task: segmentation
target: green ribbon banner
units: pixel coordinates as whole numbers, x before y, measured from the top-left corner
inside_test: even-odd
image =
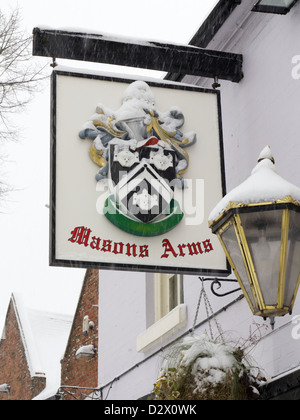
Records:
[[[176,200],[172,200],[170,207],[170,214],[161,220],[151,223],[144,223],[136,221],[123,214],[115,200],[115,196],[111,195],[105,202],[104,213],[107,219],[113,224],[120,229],[135,236],[148,237],[153,237],[162,235],[174,229],[182,220],[184,216],[179,204]]]

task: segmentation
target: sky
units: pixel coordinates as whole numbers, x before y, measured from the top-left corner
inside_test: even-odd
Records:
[[[0,206],[0,329],[7,311],[8,304],[12,293],[21,293],[27,306],[35,309],[66,314],[73,314],[76,308],[85,272],[83,269],[49,267],[49,195],[50,177],[49,173],[50,149],[50,80],[47,80],[24,112],[15,114],[11,119],[18,126],[19,138],[18,142],[0,145],[0,156],[5,156],[5,162],[1,164],[1,177],[14,189]],[[111,0],[107,2],[100,0],[46,0],[1,0],[0,10],[5,13],[18,7],[23,17],[22,25],[29,34],[34,27],[45,26],[55,29],[81,29],[146,40],[157,40],[178,43],[188,43],[212,9],[219,2],[215,0],[186,0],[183,4],[182,0],[152,0],[148,2],[137,0]],[[112,68],[108,66],[59,60],[57,64],[126,73],[162,78],[164,73],[139,70]],[[33,58],[43,65],[50,64],[50,60],[43,58]],[[47,65],[47,70],[51,75],[51,68]]]

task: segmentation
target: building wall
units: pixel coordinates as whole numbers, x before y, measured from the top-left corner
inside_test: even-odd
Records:
[[[196,276],[184,276],[184,302],[187,307],[187,322],[175,333],[171,330],[169,336],[157,342],[147,352],[137,352],[137,337],[149,327],[149,320],[154,319],[154,312],[153,289],[154,285],[153,276],[149,274],[137,273],[110,272],[100,271],[99,317],[101,324],[101,339],[99,345],[99,369],[100,387],[103,387],[103,398],[122,400],[131,399],[137,399],[151,393],[155,381],[158,377],[160,365],[162,358],[162,348],[175,339],[188,332],[193,326],[198,301],[201,289],[201,282]],[[228,305],[240,295],[240,293],[234,296],[222,299],[212,298],[211,302],[215,311],[222,310],[223,305]],[[203,304],[200,309],[197,324],[205,320],[207,315]],[[246,317],[251,318],[251,313],[243,301]],[[204,324],[200,331],[208,330],[208,326]],[[249,328],[247,328],[245,339],[249,332]],[[209,284],[207,290],[209,294]]]
[[[0,400],[31,400],[39,394],[45,388],[46,382],[45,377],[36,377],[32,378],[29,369],[23,344],[17,320],[12,302],[10,302],[6,320],[4,337],[0,343],[0,384],[7,384],[11,387],[10,394],[0,394]]]
[[[297,108],[299,100],[300,80],[293,78],[294,69],[296,65],[292,63],[293,57],[300,55],[299,41],[299,33],[300,4],[296,4],[288,15],[284,16],[250,12],[242,15],[234,36],[226,41],[222,38],[225,30],[211,42],[208,47],[243,54],[244,60],[244,79],[237,84],[221,80],[222,112],[227,186],[229,190],[240,184],[249,174],[255,164],[260,151],[267,145],[271,146],[275,158],[278,171],[282,176],[293,183],[300,184],[300,169],[298,164],[299,152],[298,140],[300,129],[300,121],[297,114]],[[193,78],[187,78],[184,80],[204,86],[211,86],[211,81]],[[245,4],[257,3],[252,0],[247,0]],[[239,9],[242,5],[237,7],[236,14]]]
[[[61,363],[62,367],[61,376],[61,385],[63,386],[98,388],[98,352],[93,359],[88,361],[84,360],[76,360],[76,352],[80,347],[92,344],[98,349],[98,303],[99,289],[98,284],[99,278],[99,274],[98,270],[87,270],[78,304],[71,331],[65,354]],[[83,336],[83,321],[85,316],[89,316],[89,319],[94,322],[95,326],[92,331],[90,330],[87,336]],[[65,394],[64,399],[72,399],[71,395]]]
[[[238,7],[225,25],[209,44],[208,48],[244,54],[244,79],[238,84],[221,81],[222,116],[227,184],[227,191],[231,190],[249,177],[260,153],[267,144],[271,147],[276,163],[277,172],[284,178],[296,185],[300,186],[300,169],[299,164],[300,148],[299,144],[300,122],[298,115],[298,105],[300,93],[299,64],[297,72],[295,57],[299,56],[299,35],[300,3],[296,4],[287,16],[250,12],[256,0],[246,0]],[[267,377],[272,377],[299,366],[299,340],[295,339],[297,330],[297,317],[300,312],[300,296],[298,295],[293,315],[276,320],[275,332],[266,331],[260,343],[253,351],[253,355],[264,369]],[[207,87],[211,87],[211,80],[187,77],[183,81]],[[239,316],[239,323],[245,316],[245,309]],[[259,318],[253,317],[249,321],[253,324]],[[235,319],[232,328],[237,328]]]
[[[137,335],[146,328],[146,294],[145,275],[137,273],[109,272],[100,272],[99,316],[101,325],[101,339],[99,345],[99,371],[100,385],[107,383],[129,369],[136,364],[143,360],[143,355],[136,353],[136,343]],[[103,398],[105,398],[109,390],[109,386],[104,392]],[[134,389],[133,384],[130,388]]]
[[[298,3],[286,17],[257,13],[248,13],[255,0],[244,0],[208,47],[243,53],[245,78],[238,84],[221,81],[222,109],[227,187],[228,191],[239,184],[249,176],[262,149],[267,145],[271,146],[276,161],[277,169],[281,176],[300,186],[299,146],[300,120],[298,114],[298,103],[300,96],[300,80],[295,80],[292,76],[293,67],[292,60],[295,55],[300,54],[299,39],[300,4]],[[136,353],[136,342],[138,335],[148,328],[148,320],[152,318],[151,288],[144,274],[101,272],[100,289],[100,303],[101,335],[99,369],[100,384],[103,388],[103,396],[109,399],[136,399],[151,392],[153,384],[158,376],[163,348],[174,339],[189,332],[193,325],[201,284],[198,277],[184,276],[184,302],[187,307],[187,322],[180,330],[157,343],[145,353]],[[297,299],[293,315],[278,319],[273,333],[269,321],[253,316],[244,298],[238,299],[240,293],[221,299],[212,296],[207,285],[206,289],[217,317],[226,337],[243,344],[252,336],[254,340],[250,355],[268,379],[281,374],[300,365],[299,338],[296,316],[300,313],[300,294]],[[200,334],[208,329],[206,310],[201,306],[197,322],[196,334]],[[210,88],[212,81],[188,77],[183,81]],[[243,10],[238,20],[229,29],[228,25]]]
[[[299,164],[300,148],[299,144],[300,122],[298,114],[298,106],[300,94],[300,81],[292,77],[295,64],[292,63],[294,57],[299,54],[299,35],[300,5],[299,3],[285,16],[257,13],[251,13],[243,17],[242,22],[234,37],[224,44],[221,36],[213,41],[215,48],[222,44],[225,50],[243,53],[245,78],[238,84],[221,82],[223,123],[227,185],[229,191],[248,177],[256,163],[259,153],[266,145],[270,145],[275,159],[278,173],[284,178],[296,185],[300,186],[300,168]],[[252,353],[265,370],[268,377],[279,375],[300,365],[299,351],[300,341],[295,338],[296,318],[300,313],[300,296],[298,296],[293,315],[278,319],[273,333],[267,333],[265,337]],[[258,318],[253,317],[253,322]]]

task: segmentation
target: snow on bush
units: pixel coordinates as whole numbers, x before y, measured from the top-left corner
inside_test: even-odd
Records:
[[[160,400],[250,400],[257,399],[259,396],[258,388],[260,384],[259,375],[254,375],[254,372],[246,358],[245,353],[241,348],[237,348],[227,344],[209,339],[205,334],[199,337],[187,337],[173,345],[164,358],[161,369],[160,376],[154,386],[155,399]]]

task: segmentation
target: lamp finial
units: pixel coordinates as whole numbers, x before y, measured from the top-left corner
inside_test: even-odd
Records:
[[[259,154],[258,163],[259,163],[264,160],[267,159],[271,160],[272,163],[275,164],[275,160],[272,153],[270,146],[266,146],[262,151],[260,155]]]

